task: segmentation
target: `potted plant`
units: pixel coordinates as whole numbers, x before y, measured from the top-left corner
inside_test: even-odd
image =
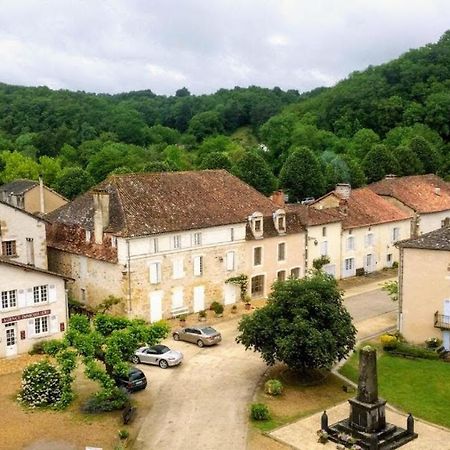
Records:
[[[199,310],[198,316],[198,320],[201,321],[206,321],[207,315],[206,311],[205,310],[201,310],[200,312]]]
[[[246,310],[250,310],[251,308],[251,297],[248,295],[246,295],[244,299],[245,304],[245,308]]]
[[[214,307],[215,316],[218,317],[222,317],[223,315],[224,310],[224,306],[221,304],[217,302],[214,303],[216,303]]]
[[[231,312],[234,314],[237,313],[237,306],[235,303],[231,308]]]
[[[186,314],[181,314],[179,317],[180,325],[184,326],[186,322],[187,316]]]

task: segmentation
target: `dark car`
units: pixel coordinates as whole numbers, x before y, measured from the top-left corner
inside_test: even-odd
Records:
[[[213,328],[209,326],[194,326],[192,327],[188,327],[176,330],[173,334],[173,338],[177,341],[181,340],[194,343],[201,347],[206,346],[210,346],[219,343],[222,339],[221,335],[218,331]]]
[[[141,390],[146,388],[147,384],[147,380],[145,374],[139,369],[135,367],[130,367],[127,377],[119,377],[121,376],[116,377],[116,382],[120,388],[125,388],[129,392],[133,392]]]

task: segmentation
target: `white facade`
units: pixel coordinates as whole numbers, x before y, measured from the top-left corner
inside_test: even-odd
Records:
[[[444,211],[424,214],[420,214],[417,220],[418,224],[418,233],[421,234],[427,233],[435,230],[441,228],[446,220],[450,220],[450,210],[446,210]]]

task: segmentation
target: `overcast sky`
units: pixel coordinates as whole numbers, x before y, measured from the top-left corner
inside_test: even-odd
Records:
[[[255,85],[305,91],[320,86],[333,84],[353,71],[390,60],[412,48],[436,41],[445,30],[450,28],[450,0],[0,0],[0,81],[20,85],[46,85],[52,88],[114,93],[147,88],[158,94],[173,95],[178,88],[185,86],[194,94],[211,93],[220,88]]]

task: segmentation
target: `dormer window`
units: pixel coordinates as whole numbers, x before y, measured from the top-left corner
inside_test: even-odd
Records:
[[[284,210],[282,209],[278,209],[273,215],[274,221],[274,225],[278,233],[285,233],[286,231],[286,215]]]
[[[249,218],[249,220],[252,231],[255,238],[262,238],[263,234],[263,217],[261,213],[257,212],[254,212]]]

